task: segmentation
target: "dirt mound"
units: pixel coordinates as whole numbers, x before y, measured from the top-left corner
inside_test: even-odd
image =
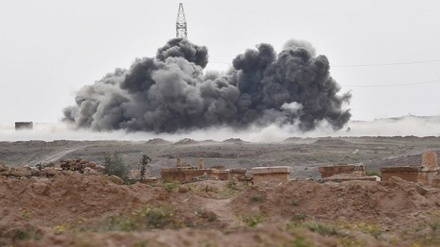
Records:
[[[199,143],[204,144],[215,144],[220,143],[211,139],[207,139],[209,140],[204,140],[199,142]]]
[[[174,143],[176,145],[186,145],[196,144],[200,143],[192,139],[188,138],[185,138],[179,141]]]
[[[405,181],[394,177],[392,181],[386,182],[356,181],[348,181],[340,183],[328,183],[322,184],[310,181],[293,181],[283,184],[268,184],[264,186],[255,186],[245,191],[241,196],[234,198],[231,204],[237,214],[258,210],[275,218],[296,217],[300,215],[330,222],[339,220],[344,221],[373,222],[391,228],[413,225],[416,220],[427,220],[421,216],[423,211],[427,212],[431,209],[439,210],[440,202],[440,190]]]
[[[283,140],[282,143],[297,144],[310,144],[316,141],[314,140],[316,139],[308,138],[294,137],[290,137]]]
[[[237,138],[229,138],[231,139],[227,139],[222,142],[224,143],[228,143],[237,144],[248,143],[248,142],[241,140],[243,139]]]
[[[117,185],[104,175],[85,175],[70,171],[64,171],[52,178],[39,178],[23,179],[0,177],[0,245],[29,246],[144,246],[347,246],[412,246],[416,244],[423,246],[439,246],[440,236],[440,189],[426,187],[399,179],[393,179],[388,182],[348,181],[340,183],[329,182],[323,184],[312,181],[291,181],[284,183],[265,183],[254,185],[234,180],[226,181],[206,180],[182,185],[174,182],[161,182],[154,184]]]
[[[328,247],[337,247],[337,242],[335,237],[324,237],[310,231],[294,229],[287,230],[277,225],[264,226],[264,227],[227,234],[217,230],[182,229],[178,231],[168,230],[150,232],[134,233],[111,232],[102,234],[94,233],[69,234],[47,237],[39,241],[33,241],[17,245],[22,247],[27,246],[31,247],[52,245],[55,243],[59,246],[138,246],[165,247],[210,246],[305,246]]]
[[[161,138],[153,138],[155,139],[151,139],[146,142],[146,144],[158,145],[162,145],[171,144],[171,142]]]
[[[167,192],[162,188],[150,188],[146,185],[142,184],[137,184],[130,186],[123,186],[117,185],[110,181],[106,176],[98,175],[83,175],[73,172],[65,172],[50,179],[44,178],[20,179],[0,177],[0,194],[2,209],[0,212],[1,223],[0,224],[0,231],[20,226],[24,222],[27,224],[36,225],[43,227],[49,227],[53,225],[69,223],[79,221],[89,221],[110,213],[129,211],[151,201],[159,200],[163,200],[167,198]]]
[[[351,144],[351,142],[345,140],[334,138],[321,138],[311,143],[314,145],[324,145],[341,146],[346,146]]]

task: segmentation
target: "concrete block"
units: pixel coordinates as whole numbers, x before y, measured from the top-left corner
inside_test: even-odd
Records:
[[[342,164],[325,166],[319,167],[319,171],[321,175],[321,178],[325,178],[340,174],[349,174],[353,176],[365,176],[365,166],[361,163],[357,164]]]
[[[437,155],[435,152],[431,151],[428,151],[422,154],[422,164],[421,164],[425,171],[426,170],[433,170],[437,171],[439,168],[437,159]]]
[[[251,172],[253,176],[253,182],[257,184],[260,183],[269,181],[273,181],[286,182],[290,179],[290,176],[291,168],[286,166],[276,166],[274,167],[255,167],[251,169]]]
[[[291,168],[287,166],[275,166],[273,167],[255,167],[251,169],[251,171],[252,175],[265,174],[275,174],[279,173],[284,174],[290,174],[291,170]]]
[[[421,167],[399,166],[397,167],[383,167],[380,169],[382,176],[382,181],[389,181],[394,175],[394,177],[398,177],[404,180],[415,182],[417,182],[418,181],[419,173],[422,169],[422,167]]]

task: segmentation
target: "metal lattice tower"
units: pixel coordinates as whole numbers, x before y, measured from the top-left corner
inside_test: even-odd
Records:
[[[176,37],[179,38],[187,38],[187,23],[184,12],[183,5],[184,4],[180,3],[177,17],[176,26]]]

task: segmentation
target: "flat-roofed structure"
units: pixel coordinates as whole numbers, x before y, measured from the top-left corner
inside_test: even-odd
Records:
[[[33,122],[15,122],[15,130],[22,130],[29,129],[33,129]]]
[[[291,168],[287,166],[275,166],[273,167],[255,167],[251,169],[251,173],[253,177],[253,182],[257,184],[262,182],[271,181],[288,182],[290,179]]]
[[[337,175],[342,175],[342,174],[356,177],[360,177],[365,176],[365,166],[361,163],[357,163],[359,164],[343,164],[333,165],[323,166],[319,167],[319,171],[321,175],[321,178],[325,178],[330,177]]]
[[[401,166],[383,167],[380,169],[382,176],[382,181],[388,181],[392,176],[398,177],[404,180],[420,183],[425,185],[429,185],[433,184],[433,180],[438,174],[439,169],[437,158],[437,154],[432,151],[428,151],[422,154],[422,161],[421,165],[415,166]]]

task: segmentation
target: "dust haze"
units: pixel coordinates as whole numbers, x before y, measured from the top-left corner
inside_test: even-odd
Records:
[[[184,131],[177,133],[156,133],[139,131],[137,132],[127,132],[124,130],[95,132],[89,129],[78,129],[74,126],[64,123],[51,124],[35,123],[33,130],[23,130],[15,131],[14,126],[0,125],[0,131],[1,141],[16,141],[39,140],[47,141],[60,140],[113,140],[136,141],[144,141],[155,138],[162,138],[171,141],[178,141],[185,138],[189,138],[200,141],[205,140],[221,141],[231,138],[239,138],[246,141],[255,142],[279,142],[291,137],[300,137],[304,138],[311,137],[366,136],[436,136],[440,136],[440,116],[434,117],[427,117],[405,116],[407,117],[380,119],[372,121],[349,121],[346,128],[336,131],[333,128],[329,123],[323,122],[312,131],[304,133],[299,130],[299,126],[292,125],[286,126],[279,126],[275,124],[264,127],[254,126],[250,127],[246,130],[237,130],[227,126],[207,128],[193,131]]]

